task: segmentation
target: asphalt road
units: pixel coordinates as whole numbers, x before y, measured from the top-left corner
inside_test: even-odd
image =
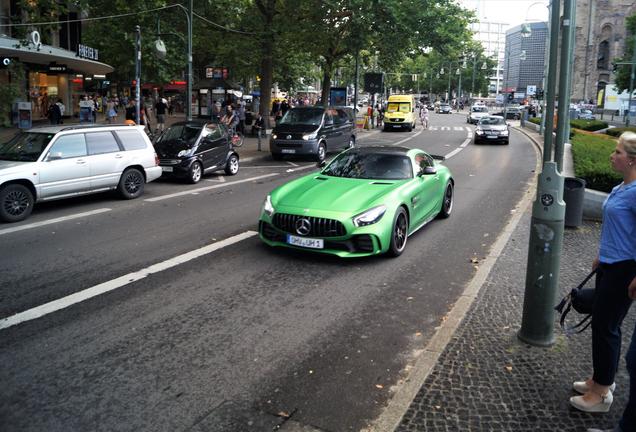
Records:
[[[513,130],[509,146],[474,146],[467,138],[474,127],[465,124],[465,114],[431,115],[432,130],[407,132],[377,132],[360,141],[358,145],[395,144],[422,148],[431,153],[445,155],[456,180],[455,205],[450,219],[434,221],[410,238],[405,253],[395,260],[383,257],[349,260],[265,247],[255,234],[261,202],[271,188],[316,169],[308,161],[275,162],[268,158],[243,164],[238,176],[209,175],[197,186],[167,180],[148,184],[143,198],[124,202],[108,194],[38,205],[31,218],[18,224],[0,225],[0,320],[92,288],[103,293],[49,314],[0,330],[0,431],[256,431],[267,430],[291,420],[322,431],[357,431],[378,416],[437,327],[475,272],[533,179],[537,153],[525,135]]]

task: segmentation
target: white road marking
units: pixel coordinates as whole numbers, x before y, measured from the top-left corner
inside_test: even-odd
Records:
[[[464,129],[464,127],[462,126],[454,126],[453,129],[455,131],[463,131]]]
[[[391,144],[395,146],[396,146],[404,142],[414,138],[421,134],[423,131],[423,129],[422,129],[418,131],[418,132],[411,136],[409,136],[397,142],[393,143]]]
[[[294,172],[303,170],[307,169],[312,168],[318,169],[316,165],[314,164],[310,165],[307,165],[292,169],[287,169],[286,172],[291,173],[289,172]]]
[[[290,161],[287,161],[287,164],[295,167],[299,166],[299,165],[294,163]]]
[[[429,126],[429,130],[433,131],[437,131],[438,129],[438,127],[436,126]]]
[[[23,322],[33,320],[62,309],[124,286],[133,282],[143,279],[152,274],[157,273],[187,262],[259,234],[254,231],[248,231],[221,241],[213,243],[162,262],[150,266],[140,270],[94,286],[62,298],[16,314],[0,320],[0,330],[16,325]]]
[[[226,182],[226,180],[224,176],[217,176],[216,178],[210,179],[205,179],[209,182],[213,182],[222,183]]]
[[[449,153],[445,155],[445,159],[449,159],[458,153],[462,150],[461,146],[460,148],[457,148]]]
[[[280,175],[277,173],[272,173],[263,175],[235,181],[231,182],[227,182],[210,186],[203,187],[191,190],[184,191],[152,198],[145,199],[144,201],[150,202],[154,202],[172,198],[185,195],[190,195],[195,193],[209,190],[220,187],[224,187],[246,182],[257,180],[273,176]]]
[[[94,215],[110,211],[113,209],[107,208],[103,208],[90,211],[48,220],[43,221],[0,230],[0,235],[11,233],[24,230],[43,226],[51,224]]]

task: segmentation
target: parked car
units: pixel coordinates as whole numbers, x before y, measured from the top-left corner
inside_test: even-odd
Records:
[[[585,109],[577,109],[576,112],[576,118],[578,119],[591,120],[595,120],[596,118],[592,111],[593,110]]]
[[[506,119],[508,119],[519,120],[521,117],[523,108],[522,108],[518,106],[508,106],[505,108],[506,112]],[[494,115],[503,117],[504,115],[503,109],[500,111],[492,114]]]
[[[239,156],[232,146],[230,133],[226,126],[215,121],[203,120],[193,120],[175,123],[164,131],[155,142],[155,148],[160,159],[160,165],[164,176],[172,176],[186,179],[191,183],[198,183],[205,174],[216,171],[224,170],[227,175],[236,175],[239,170]]]
[[[453,207],[454,183],[450,170],[439,162],[444,157],[435,157],[421,150],[390,146],[372,146],[351,149],[344,151],[318,173],[313,173],[287,183],[272,191],[266,198],[262,208],[259,223],[259,234],[262,241],[271,246],[294,248],[347,257],[357,257],[387,253],[396,257],[404,251],[408,237],[436,217],[449,218]]]
[[[442,114],[452,114],[452,109],[450,105],[448,104],[440,104],[439,109],[439,113]]]
[[[339,107],[301,106],[291,108],[274,127],[270,139],[270,149],[273,159],[279,160],[286,156],[308,156],[319,161],[324,160],[328,152],[336,151],[355,146],[356,135],[353,111],[346,107]]]
[[[481,118],[488,115],[488,108],[483,105],[475,105],[470,108],[469,114],[467,116],[467,123],[472,124],[477,124]]]
[[[116,189],[124,199],[133,199],[142,195],[145,183],[157,179],[162,174],[158,158],[150,141],[141,126],[115,125],[96,126],[77,125],[73,126],[54,126],[30,129],[19,133],[8,142],[0,144],[0,221],[15,222],[26,219],[31,213],[35,203]]]
[[[504,144],[509,144],[509,126],[506,122],[503,117],[488,115],[490,116],[485,116],[480,119],[475,130],[474,137],[474,144],[479,144],[485,142],[491,142],[495,143],[500,142]]]

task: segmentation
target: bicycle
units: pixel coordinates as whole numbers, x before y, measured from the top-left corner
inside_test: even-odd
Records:
[[[240,147],[243,145],[244,139],[244,135],[240,132],[233,129],[232,131],[231,129],[231,142],[233,147]]]

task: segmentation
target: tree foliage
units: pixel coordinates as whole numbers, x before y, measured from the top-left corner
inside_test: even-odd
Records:
[[[626,31],[628,36],[625,39],[625,53],[624,57],[616,59],[616,62],[629,62],[633,61],[634,55],[634,50],[636,50],[636,15],[631,16],[626,18]],[[616,70],[615,81],[615,85],[619,92],[628,91],[630,86],[631,65],[618,65]]]

